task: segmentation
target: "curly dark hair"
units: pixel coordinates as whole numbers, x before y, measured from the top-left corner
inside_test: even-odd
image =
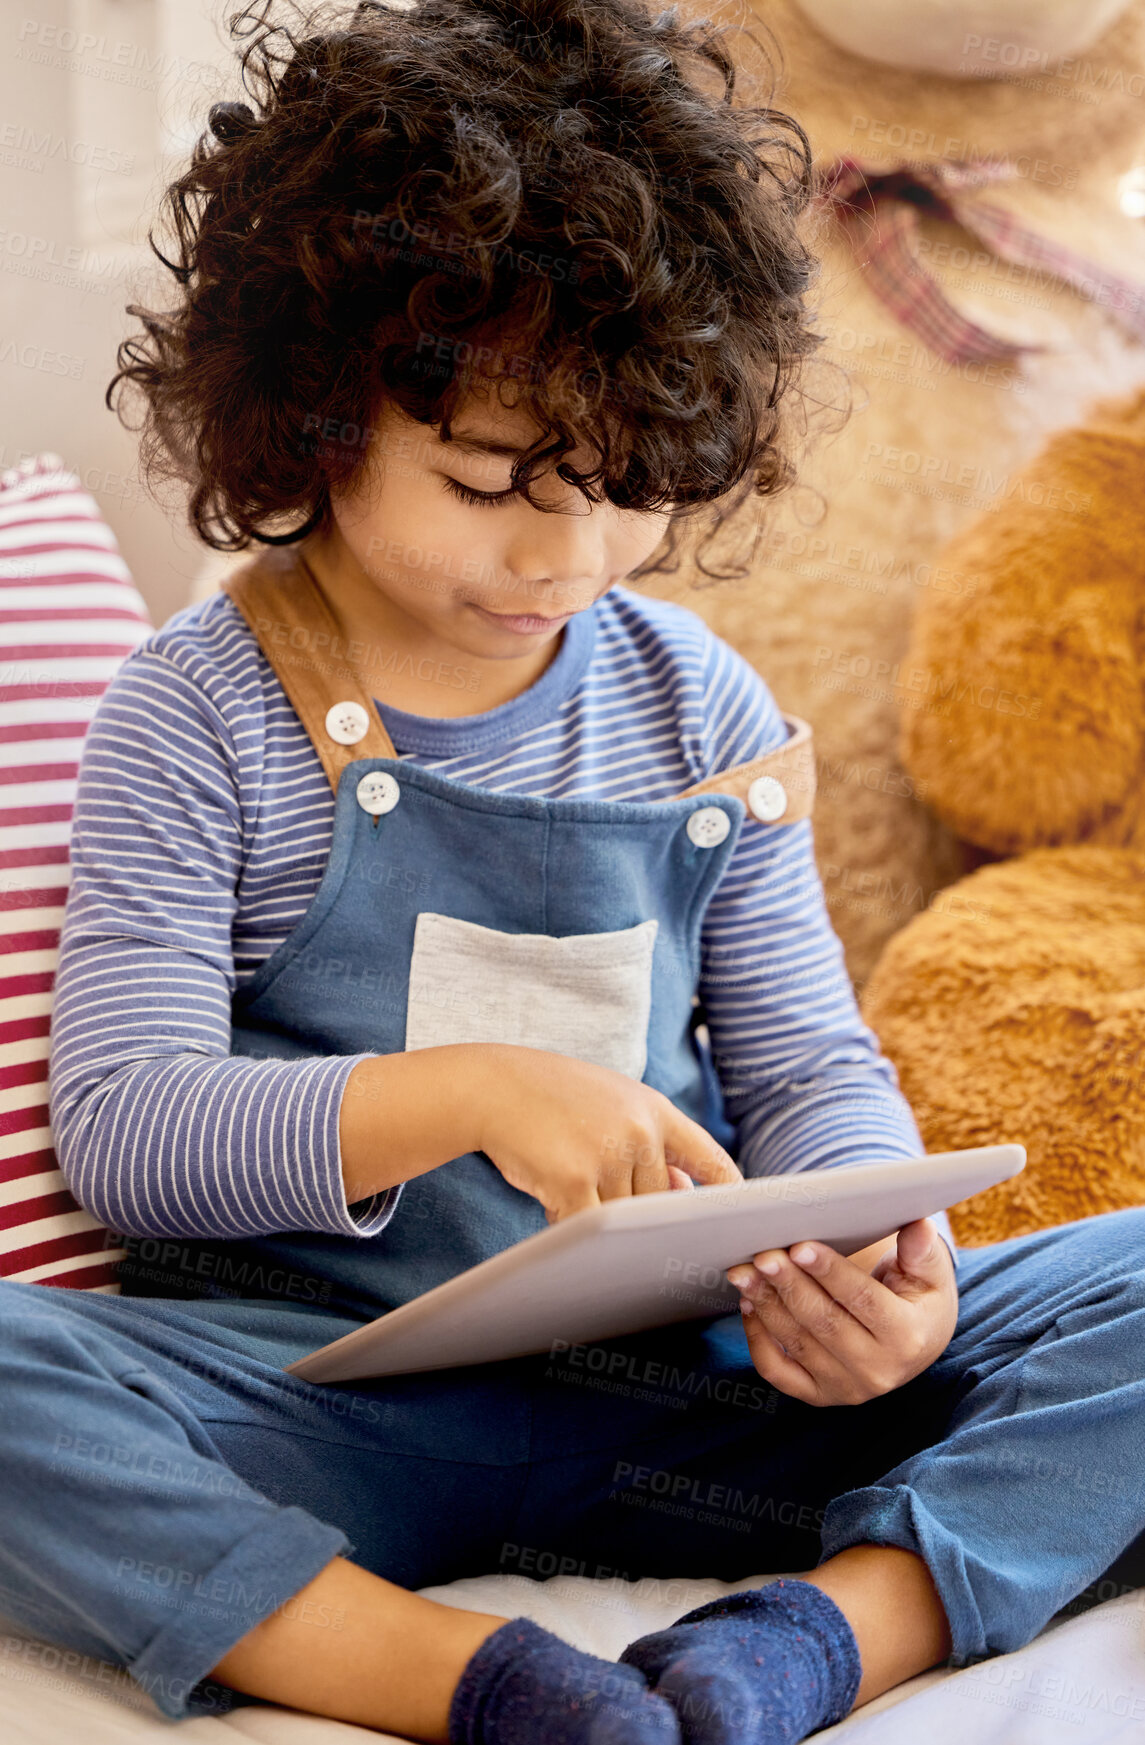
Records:
[[[215,103],[186,170],[162,197],[177,242],[173,261],[148,240],[181,289],[176,309],[158,312],[130,303],[147,332],[122,341],[105,403],[127,382],[146,396],[140,455],[147,478],[176,477],[191,487],[189,518],[202,541],[221,552],[292,541],[330,525],[330,492],[360,481],[373,420],[388,400],[450,439],[450,421],[464,396],[495,382],[503,404],[522,404],[544,434],[512,467],[518,491],[550,466],[592,500],[637,510],[671,510],[669,547],[678,521],[708,503],[718,522],[753,491],[764,497],[792,478],[784,401],[816,341],[803,298],[815,268],[797,225],[812,190],[810,148],[799,123],[767,104],[742,106],[726,32],[632,0],[426,0],[290,7],[301,27],[274,21],[278,0],[259,0],[228,19],[249,102]],[[581,473],[562,458],[582,444],[594,465]],[[273,535],[264,524],[298,516],[294,531]]]

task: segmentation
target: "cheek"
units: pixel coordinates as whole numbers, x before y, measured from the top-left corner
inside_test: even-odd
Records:
[[[474,536],[473,511],[460,504],[442,503],[437,494],[428,508],[410,497],[375,511],[369,518],[344,531],[345,542],[367,576],[395,601],[400,601],[422,620],[455,612],[458,596],[471,597],[481,583],[495,582],[501,566],[495,549]]]
[[[622,574],[641,566],[661,544],[669,523],[666,515],[644,515],[624,517],[614,529],[610,542],[611,567]]]
[[[345,544],[366,574],[380,584],[421,593],[428,580],[453,575],[474,544],[470,533],[462,526],[463,506],[444,498],[437,478],[413,464],[405,477],[396,463],[372,498],[363,495],[335,504],[335,512]],[[440,590],[434,587],[427,591],[431,597]]]

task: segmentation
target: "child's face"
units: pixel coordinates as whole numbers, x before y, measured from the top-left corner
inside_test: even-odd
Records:
[[[669,516],[663,513],[624,511],[605,501],[594,504],[551,471],[534,480],[536,499],[561,511],[548,514],[508,491],[513,454],[536,438],[536,427],[525,414],[482,399],[470,399],[455,416],[451,442],[442,442],[438,432],[390,406],[375,425],[370,455],[379,482],[332,500],[336,531],[331,538],[343,563],[348,553],[380,593],[418,630],[478,658],[496,660],[537,654],[568,620],[641,565],[660,543]],[[587,471],[591,457],[579,450],[565,458]]]

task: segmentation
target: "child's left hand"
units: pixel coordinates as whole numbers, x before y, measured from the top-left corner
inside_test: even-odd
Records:
[[[757,1372],[779,1390],[814,1406],[857,1404],[897,1388],[920,1373],[940,1355],[953,1335],[959,1309],[956,1275],[951,1253],[930,1219],[904,1224],[894,1249],[887,1250],[870,1271],[820,1242],[801,1242],[789,1250],[775,1249],[756,1253],[751,1264],[732,1267],[726,1275],[747,1303],[743,1324]]]

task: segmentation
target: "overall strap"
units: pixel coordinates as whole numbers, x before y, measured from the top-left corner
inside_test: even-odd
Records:
[[[731,794],[743,800],[749,816],[773,826],[794,824],[811,815],[816,791],[816,769],[812,728],[809,723],[797,716],[783,712],[783,718],[790,734],[785,744],[755,760],[725,769],[681,791],[676,798],[712,793]]]
[[[343,768],[362,758],[396,758],[397,754],[358,665],[363,644],[346,635],[336,608],[299,552],[286,546],[268,549],[227,576],[221,586],[249,625],[313,744],[335,793]],[[809,816],[815,799],[816,775],[811,725],[797,716],[783,715],[790,734],[785,744],[760,758],[717,773],[672,797],[681,798],[713,793],[733,794],[742,800],[750,816],[772,825],[789,825]]]
[[[360,645],[346,636],[334,610],[309,566],[290,548],[272,548],[233,572],[221,585],[248,623],[312,742],[335,794],[343,768],[361,758],[396,758],[396,750],[356,664]]]

